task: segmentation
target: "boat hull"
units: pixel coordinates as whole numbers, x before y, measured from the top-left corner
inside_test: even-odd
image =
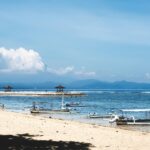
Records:
[[[116,120],[116,124],[119,125],[150,125],[150,119],[144,119],[130,120],[118,120],[120,119]]]
[[[61,113],[70,112],[70,110],[68,109],[63,109],[61,110],[31,110],[30,112],[34,114],[45,113]]]
[[[112,118],[112,116],[110,115],[90,115],[87,117],[94,119],[103,118],[101,119],[106,118]]]

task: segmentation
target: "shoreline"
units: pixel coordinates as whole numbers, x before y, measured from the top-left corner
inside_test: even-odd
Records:
[[[106,127],[98,125],[94,125],[86,123],[82,123],[77,121],[64,120],[60,119],[53,119],[47,118],[40,116],[32,116],[31,114],[27,114],[7,111],[5,110],[0,110],[0,118],[1,122],[0,127],[0,135],[11,135],[15,136],[18,134],[25,134],[36,135],[32,138],[35,140],[45,140],[62,141],[66,142],[67,141],[72,141],[82,143],[89,143],[94,146],[89,147],[89,149],[95,150],[99,150],[99,149],[103,150],[107,149],[114,150],[134,150],[148,150],[150,146],[149,140],[150,136],[150,133],[147,133],[139,131],[134,131],[111,127]],[[42,135],[40,136],[35,136],[37,135]]]
[[[53,115],[55,116],[55,114],[33,114],[29,113],[31,112],[26,111],[22,111],[18,112],[4,109],[4,111],[9,112],[11,112],[19,114],[27,115],[35,117],[43,118],[54,120],[68,121],[71,122],[85,124],[90,125],[103,127],[115,129],[119,129],[124,130],[136,132],[146,133],[150,134],[150,131],[146,131],[141,129],[142,130],[140,130],[134,127],[136,126],[132,125],[134,126],[128,126],[124,125],[126,126],[109,125],[97,123],[92,122],[88,122],[84,120],[85,121],[78,119],[79,120],[64,118],[59,118],[60,116],[58,117],[53,117]],[[48,115],[51,117],[49,119]],[[138,125],[137,127],[139,127]],[[150,127],[149,125],[148,127]]]

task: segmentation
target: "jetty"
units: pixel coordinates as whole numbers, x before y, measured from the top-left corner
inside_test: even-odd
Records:
[[[49,90],[41,91],[33,91],[35,90],[31,91],[15,90],[11,90],[14,89],[13,86],[9,85],[4,85],[6,86],[3,86],[4,91],[0,91],[0,96],[42,96],[40,97],[47,96],[63,96],[61,95],[68,96],[83,96],[86,94],[78,91],[64,91],[64,89],[65,87],[61,85],[59,85],[55,87],[56,91],[47,91]]]
[[[0,96],[36,96],[40,97],[41,95],[41,97],[46,96],[62,96],[60,95],[64,94],[64,96],[83,96],[86,94],[79,92],[74,91],[64,92],[60,92],[46,91],[10,91],[8,92],[4,91],[0,91]]]

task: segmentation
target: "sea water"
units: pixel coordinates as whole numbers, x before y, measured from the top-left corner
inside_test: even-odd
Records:
[[[96,113],[101,115],[105,115],[111,113],[118,113],[118,110],[123,109],[141,109],[146,108],[150,109],[150,91],[140,90],[89,90],[83,91],[83,90],[79,92],[83,92],[87,95],[83,96],[77,97],[65,97],[64,100],[65,103],[76,102],[80,103],[81,105],[86,107],[80,107],[70,108],[72,109],[71,113],[53,114],[49,114],[43,115],[49,117],[62,119],[75,120],[88,123],[104,125],[105,126],[112,126],[112,124],[109,124],[109,119],[90,119],[87,117],[89,113]],[[4,104],[6,109],[16,112],[30,113],[30,111],[33,102],[46,102],[42,104],[44,108],[60,109],[61,105],[61,98],[60,96],[34,97],[22,96],[24,97],[12,96],[1,96],[0,99],[0,103]],[[144,131],[150,131],[150,126],[136,126],[132,127],[127,127],[131,129],[136,129]],[[140,113],[139,116],[135,116],[140,118]]]

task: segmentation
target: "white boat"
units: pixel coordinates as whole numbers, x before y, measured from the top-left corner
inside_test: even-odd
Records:
[[[111,123],[116,122],[117,125],[150,125],[150,109],[122,109],[120,110],[121,114],[122,115],[115,115],[115,117],[109,121]],[[144,114],[142,115],[140,117],[140,114]]]

